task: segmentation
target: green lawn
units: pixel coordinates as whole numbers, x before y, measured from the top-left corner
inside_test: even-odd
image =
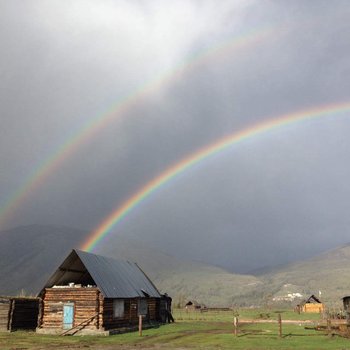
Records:
[[[260,320],[277,320],[278,314],[282,314],[281,315],[282,320],[301,320],[303,321],[308,320],[317,321],[321,319],[322,315],[315,313],[306,313],[298,314],[292,310],[286,309],[273,309],[275,310],[259,308],[257,309],[243,308],[227,311],[209,311],[205,312],[193,311],[187,311],[183,309],[174,309],[173,314],[175,319],[179,320],[183,320],[214,321],[223,321],[232,322],[233,317],[238,315],[239,319]]]
[[[232,324],[233,312],[207,314],[208,319],[187,319],[179,320],[175,323],[144,331],[142,338],[135,332],[107,337],[85,336],[64,337],[47,335],[39,335],[35,333],[26,332],[0,333],[0,350],[27,350],[54,349],[58,350],[77,349],[109,350],[116,349],[128,350],[133,349],[149,349],[153,350],[168,349],[217,349],[241,349],[258,350],[267,349],[272,350],[313,349],[337,349],[341,350],[350,349],[350,340],[337,336],[329,336],[322,332],[308,329],[301,324],[283,324],[283,338],[278,337],[278,323],[264,322],[260,315],[266,313],[260,310],[246,310],[240,312],[240,318],[260,319],[260,323],[244,323],[239,326],[238,335],[234,337]],[[286,311],[282,313],[282,319],[288,319],[283,316],[290,316],[294,315],[295,319],[297,314],[290,314]],[[265,315],[269,320],[278,314],[270,311],[272,316]],[[214,316],[218,320],[213,320]]]

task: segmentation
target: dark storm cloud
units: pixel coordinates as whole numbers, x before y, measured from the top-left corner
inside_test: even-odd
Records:
[[[0,60],[1,123],[0,154],[1,163],[0,190],[2,203],[44,159],[91,118],[105,112],[111,105],[134,91],[146,82],[170,72],[182,61],[186,62],[197,52],[216,46],[253,29],[271,27],[270,34],[258,43],[235,50],[219,51],[169,80],[89,141],[51,175],[16,212],[8,226],[33,223],[60,224],[92,229],[113,209],[160,172],[189,154],[220,138],[264,119],[319,105],[348,100],[350,57],[349,43],[350,34],[348,2],[308,1],[281,2],[241,1],[176,1],[169,4],[159,1],[71,1],[39,1],[2,2],[0,6],[0,39],[3,54]],[[349,120],[331,118],[293,126],[247,141],[183,174],[155,194],[128,216],[114,232],[147,240],[172,253],[220,264],[236,270],[244,270],[303,257],[346,241],[349,169],[347,160]],[[313,250],[304,246],[305,236],[314,241]]]

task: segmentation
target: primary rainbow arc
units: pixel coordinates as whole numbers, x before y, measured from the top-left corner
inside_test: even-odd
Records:
[[[322,106],[280,116],[261,122],[242,130],[231,134],[193,153],[167,169],[149,182],[122,204],[112,211],[90,235],[82,245],[81,249],[91,251],[111,232],[112,228],[116,225],[138,205],[160,188],[180,174],[188,170],[196,164],[210,158],[210,156],[219,153],[240,142],[250,139],[259,135],[276,129],[280,129],[291,124],[335,116],[339,116],[341,113],[350,111],[350,102]]]

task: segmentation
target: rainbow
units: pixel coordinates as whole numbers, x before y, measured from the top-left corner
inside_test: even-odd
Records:
[[[257,44],[272,34],[276,36],[282,33],[269,27],[254,30],[249,32],[238,35],[232,39],[198,52],[175,66],[170,70],[166,71],[144,84],[128,95],[123,97],[109,109],[87,121],[79,130],[72,135],[41,163],[35,169],[23,182],[21,186],[5,200],[3,205],[0,208],[0,228],[11,217],[19,206],[37,189],[42,185],[57,168],[74,154],[79,149],[93,137],[107,127],[110,123],[124,115],[135,106],[171,82],[181,78],[186,73],[215,57],[237,50]]]
[[[193,153],[167,169],[149,182],[127,200],[108,215],[97,228],[93,231],[82,245],[80,249],[88,251],[93,251],[98,244],[110,233],[113,227],[119,223],[136,207],[141,204],[144,200],[180,174],[190,169],[195,165],[208,159],[212,156],[225,150],[232,146],[244,141],[268,132],[285,127],[292,124],[323,118],[328,118],[341,115],[346,112],[350,112],[350,102],[318,107],[284,115],[261,122],[240,131],[231,134]]]

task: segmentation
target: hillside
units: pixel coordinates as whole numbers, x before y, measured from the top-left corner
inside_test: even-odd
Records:
[[[340,305],[341,298],[350,294],[350,245],[346,245],[341,247],[331,250],[305,261],[294,263],[283,267],[273,271],[260,277],[266,284],[270,285],[272,289],[279,289],[287,285],[293,286],[293,289],[305,294],[321,292],[321,299],[327,303],[334,305]]]
[[[95,252],[103,255],[137,262],[150,277],[161,291],[166,292],[173,296],[175,303],[189,299],[195,299],[209,305],[227,305],[241,300],[242,296],[253,292],[260,283],[259,279],[253,276],[238,275],[232,274],[220,268],[194,262],[181,260],[134,241],[120,237],[115,237],[106,248]],[[64,227],[31,225],[33,226],[20,227],[0,233],[0,294],[18,294],[23,290],[28,294],[35,294],[42,286],[72,248],[79,247],[80,242],[87,236],[87,232]]]
[[[302,294],[303,297],[290,300],[293,305],[313,294],[317,295],[321,290],[321,299],[330,305],[339,306],[343,296],[350,294],[350,279],[346,277],[350,275],[350,245],[345,245],[306,260],[261,271],[254,276],[232,274],[220,268],[187,261],[180,261],[173,257],[159,253],[155,254],[151,249],[146,250],[142,245],[142,253],[136,249],[129,250],[129,254],[132,252],[136,253],[133,260],[138,261],[149,270],[152,277],[160,288],[166,291],[172,291],[173,295],[184,296],[205,301],[209,300],[215,304],[222,304],[229,305],[233,303],[247,305],[266,304],[290,294]],[[109,248],[105,248],[104,254],[122,256],[123,245],[113,244]]]
[[[221,268],[196,262],[183,260],[157,250],[155,247],[148,247],[143,243],[123,237],[113,237],[105,247],[98,249],[95,253],[107,256],[137,262],[150,277],[162,292],[167,292],[173,297],[175,305],[191,298],[208,305],[259,305],[281,300],[289,294],[302,294],[304,298],[312,294],[317,294],[321,291],[321,299],[330,305],[339,305],[342,297],[350,294],[350,244],[324,253],[311,259],[276,268],[255,276],[233,274]],[[78,247],[88,233],[80,230],[64,227],[32,225],[33,226],[20,227],[0,233],[0,294],[17,294],[24,290],[27,294],[35,294],[66,256],[72,248]],[[294,299],[292,303],[297,303],[301,299]]]
[[[144,269],[162,292],[167,292],[173,296],[175,304],[185,299],[196,300],[204,303],[208,305],[232,305],[232,303],[242,303],[245,295],[254,293],[261,283],[259,279],[253,276],[247,275],[232,274],[221,268],[191,261],[180,260],[175,257],[161,252],[134,241],[119,237],[112,240],[108,246],[97,253],[113,257],[118,257],[130,260],[135,261]]]
[[[0,294],[17,294],[23,292],[30,294],[36,293],[42,286],[57,266],[73,247],[79,246],[82,239],[86,236],[86,232],[72,228],[52,226],[36,225],[31,225],[0,232]]]

